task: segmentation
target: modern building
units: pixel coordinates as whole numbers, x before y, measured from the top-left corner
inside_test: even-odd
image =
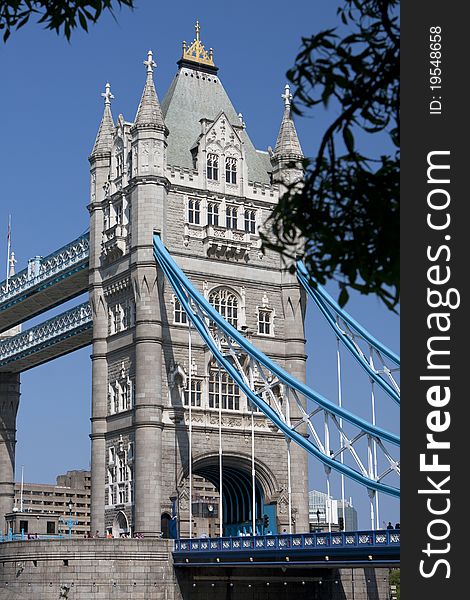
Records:
[[[309,521],[310,531],[314,531],[319,529],[323,530],[327,529],[348,531],[357,530],[357,510],[353,507],[351,498],[344,501],[344,512],[343,509],[343,501],[335,499],[323,492],[315,490],[309,491]]]
[[[71,532],[73,536],[86,536],[90,531],[91,475],[89,471],[81,470],[73,470],[57,477],[56,484],[22,483],[16,483],[13,513],[15,514],[16,529],[13,533],[20,533],[22,529],[26,534],[45,533],[54,534]],[[42,524],[47,515],[47,519],[46,530]]]

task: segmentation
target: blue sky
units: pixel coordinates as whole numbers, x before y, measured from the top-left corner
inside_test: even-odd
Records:
[[[287,69],[291,67],[303,36],[337,24],[336,2],[325,0],[297,0],[294,11],[281,1],[224,3],[211,1],[197,4],[183,0],[173,3],[136,0],[137,10],[118,12],[116,21],[107,14],[88,33],[76,32],[70,42],[33,24],[14,34],[6,45],[0,45],[2,140],[0,155],[2,182],[0,201],[0,241],[1,280],[6,260],[6,233],[8,214],[12,213],[13,245],[18,261],[17,268],[23,268],[30,256],[45,255],[81,234],[88,226],[88,160],[102,113],[101,93],[108,80],[115,98],[112,107],[115,120],[121,112],[128,121],[134,118],[145,79],[144,59],[150,47],[158,66],[155,73],[156,90],[161,100],[175,73],[183,39],[190,43],[194,36],[194,23],[197,17],[201,24],[201,37],[207,48],[212,46],[221,79],[237,111],[241,111],[254,144],[262,150],[275,144],[283,109],[281,97]],[[22,396],[18,419],[17,480],[24,464],[26,481],[54,482],[56,475],[72,468],[89,468],[90,364],[89,347],[22,375]],[[336,342],[318,315],[310,307],[306,325],[309,359],[309,383],[324,395],[336,399]],[[376,298],[353,295],[347,310],[381,340],[397,352],[399,345],[399,317],[389,312]],[[370,387],[365,377],[345,358],[343,404],[366,415],[370,402]],[[313,115],[296,121],[305,155],[313,155],[321,133],[332,115],[319,108]],[[377,398],[378,423],[394,429],[398,428],[398,411],[384,398]],[[359,512],[360,526],[369,527],[367,492],[347,484],[346,495],[352,495]],[[381,496],[381,520],[399,521],[398,501]],[[310,488],[326,490],[321,466],[311,463]],[[333,479],[333,492],[338,496],[338,479]]]

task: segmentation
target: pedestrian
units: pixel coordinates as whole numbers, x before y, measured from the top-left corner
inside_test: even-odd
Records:
[[[98,538],[100,537],[99,534],[99,530],[96,530],[95,533],[94,538]]]
[[[387,527],[387,529],[392,529],[394,528],[391,522],[389,520]]]
[[[400,524],[399,522],[395,524],[395,529],[399,530],[400,528]]]

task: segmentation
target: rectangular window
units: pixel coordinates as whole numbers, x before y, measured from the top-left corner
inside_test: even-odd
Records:
[[[219,224],[219,204],[217,203],[209,202],[207,211],[208,225],[218,226]]]
[[[20,531],[23,531],[24,533],[28,533],[28,521],[26,520],[20,520],[19,524],[20,528]]]
[[[201,407],[202,391],[202,381],[199,379],[193,379],[192,377],[191,384],[191,407]],[[186,388],[184,391],[184,405],[189,406],[188,390],[189,382],[189,378],[187,378],[186,383]]]
[[[219,178],[218,171],[219,173],[218,159],[218,155],[213,153],[207,153],[207,179],[217,181]]]
[[[117,333],[121,331],[122,318],[121,313],[121,308],[119,304],[118,304],[113,307],[112,313],[113,311],[113,324],[112,333]]]
[[[55,526],[55,522],[48,521],[46,522],[47,534],[49,535],[53,535],[56,533]]]
[[[227,157],[225,167],[226,165],[226,183],[237,184],[237,159],[233,157]]]
[[[256,230],[256,211],[252,210],[245,210],[244,215],[245,228],[245,232],[253,234],[255,234]]]
[[[133,318],[133,307],[131,301],[127,301],[123,306],[122,324],[123,328],[123,329],[127,329],[131,327],[133,324],[132,322]]]
[[[271,335],[271,330],[272,312],[269,310],[259,310],[258,317],[258,333],[265,335]]]
[[[187,322],[187,317],[186,313],[181,305],[180,301],[175,297],[174,298],[174,323],[179,324],[186,324]]]
[[[227,229],[237,229],[237,208],[234,206],[227,206],[226,209],[226,225]]]
[[[238,386],[230,377],[227,373],[222,372],[219,380],[219,371],[214,370],[210,372],[209,385],[209,408],[219,408],[219,397],[222,396],[222,410],[239,410],[240,402],[240,391]]]
[[[114,204],[115,212],[116,224],[122,224],[123,222],[123,207],[122,202],[120,202],[115,205]]]
[[[200,224],[200,200],[194,199],[188,199],[188,222],[195,224]]]

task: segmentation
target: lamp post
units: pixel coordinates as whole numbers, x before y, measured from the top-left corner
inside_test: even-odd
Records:
[[[67,504],[67,505],[69,509],[69,518],[66,523],[69,531],[68,534],[71,538],[73,525],[77,522],[73,520],[72,515],[73,502],[71,498],[70,498]]]
[[[177,502],[178,498],[178,494],[176,490],[169,497],[172,504],[172,516],[170,528],[170,537],[177,539],[178,537],[178,504]]]

